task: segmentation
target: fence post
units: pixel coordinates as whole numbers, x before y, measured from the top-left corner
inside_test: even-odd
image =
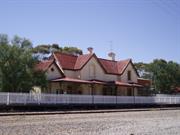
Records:
[[[22,94],[24,97],[24,105],[26,105],[27,94],[26,96],[26,94]]]
[[[10,99],[9,95],[9,91],[7,94],[7,100],[6,105],[9,105],[10,101],[9,103],[10,100],[9,97]]]
[[[170,97],[170,103],[171,105],[173,100],[171,99],[174,97]]]
[[[40,99],[41,101],[40,95],[38,92],[38,104],[39,106],[41,102]]]

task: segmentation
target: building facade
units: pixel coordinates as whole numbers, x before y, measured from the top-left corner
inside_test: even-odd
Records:
[[[138,74],[133,64],[131,59],[124,60],[118,61],[115,60],[115,54],[111,52],[109,55],[110,60],[106,59],[98,58],[95,53],[92,52],[92,48],[90,48],[88,54],[76,56],[57,52],[53,53],[49,60],[43,61],[38,64],[36,68],[38,70],[42,70],[46,73],[48,81],[48,89],[41,91],[46,93],[67,94],[71,94],[94,95],[107,95],[128,96],[140,96],[142,92],[143,85],[138,84],[140,79]]]

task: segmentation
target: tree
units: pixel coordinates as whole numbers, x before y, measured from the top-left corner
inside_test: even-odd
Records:
[[[2,73],[0,68],[0,93],[2,90]]]
[[[76,55],[82,55],[83,54],[82,50],[77,48],[78,47],[64,47],[62,51],[64,53]]]
[[[1,90],[11,92],[28,92],[32,87],[36,85],[40,86],[45,87],[46,81],[45,73],[40,72],[33,70],[35,69],[35,65],[37,61],[33,56],[32,58],[32,53],[31,48],[32,50],[32,44],[29,40],[15,36],[11,42],[9,42],[8,36],[2,35],[0,35],[0,37],[4,37],[0,39],[0,72]]]
[[[151,81],[152,77],[152,73],[149,69],[149,64],[141,62],[136,63],[134,64],[141,78],[150,79]]]
[[[135,65],[140,75],[140,77],[147,79],[151,79],[152,81],[152,85],[155,89],[157,92],[166,93],[172,93],[175,88],[175,87],[180,86],[180,66],[178,63],[171,61],[167,62],[166,60],[160,59],[156,59],[151,63],[142,63],[144,62],[135,63]]]
[[[13,39],[11,41],[12,45],[15,46],[19,47],[23,49],[32,49],[32,45],[31,41],[25,38],[22,38],[16,35],[15,35]]]
[[[173,89],[173,87],[180,85],[180,65],[177,63],[170,61],[168,62],[162,59],[156,59],[149,65],[149,69],[153,74],[153,82],[156,90],[160,91],[162,93],[171,93]]]
[[[76,47],[69,47],[65,46],[64,48],[59,46],[58,44],[54,44],[50,45],[39,45],[34,48],[33,49],[34,56],[36,56],[40,59],[39,60],[45,59],[49,59],[47,58],[54,52],[60,52],[68,54],[77,55],[75,56],[80,55],[84,54],[83,53],[82,50]]]
[[[5,45],[9,43],[8,39],[8,35],[4,34],[0,34],[0,45]]]

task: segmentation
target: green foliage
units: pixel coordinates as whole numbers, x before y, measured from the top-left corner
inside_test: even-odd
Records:
[[[62,50],[63,53],[71,54],[76,55],[82,55],[83,54],[82,51],[83,50],[81,50],[76,47],[64,47]]]
[[[135,66],[140,76],[141,77],[146,79],[150,79],[151,81],[152,77],[152,72],[150,72],[149,68],[149,64],[141,62],[137,63],[134,63]]]
[[[35,63],[36,65],[37,60],[32,57],[31,48],[32,48],[32,44],[29,40],[16,36],[11,40],[10,44],[9,41],[8,37],[4,35],[0,35],[0,37],[4,37],[0,39],[0,86],[2,91],[15,92],[28,92],[32,87],[36,85],[45,87],[46,82],[45,75],[44,73],[35,72],[34,69]]]
[[[8,39],[8,35],[4,34],[0,34],[0,45],[5,45],[9,43]]]
[[[0,93],[2,90],[2,73],[0,68]]]
[[[173,88],[179,85],[180,85],[180,65],[177,63],[171,61],[167,62],[164,60],[160,59],[160,60],[157,59],[152,62],[154,63],[150,63],[150,69],[154,74],[154,83],[157,89],[164,93],[171,93],[171,90],[173,90]]]
[[[64,47],[59,47],[59,45],[57,44],[54,44],[50,45],[39,45],[34,48],[33,49],[33,53],[37,53],[48,54],[52,52],[60,52],[70,54],[76,55],[80,55],[83,54],[82,50],[77,48],[78,47],[66,47],[62,48]]]
[[[152,79],[153,85],[156,91],[160,91],[162,93],[169,93],[173,92],[174,88],[178,86],[180,86],[180,65],[178,63],[171,61],[168,62],[162,59],[156,59],[151,63],[147,64],[143,63],[136,63],[135,65],[139,72],[141,72],[141,77],[149,79]]]

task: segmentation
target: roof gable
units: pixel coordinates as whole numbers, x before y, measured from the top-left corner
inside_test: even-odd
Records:
[[[106,73],[113,74],[118,74],[117,62],[115,61],[103,59],[99,58],[99,61],[104,69],[105,69]]]
[[[74,70],[74,67],[76,63],[77,57],[77,56],[67,54],[59,53],[55,52],[57,53],[54,53],[54,56],[55,58],[59,63],[63,69],[67,69]]]
[[[121,72],[121,74],[123,74],[127,68],[130,63],[135,72],[138,77],[139,77],[139,75],[131,59],[126,59],[128,60],[119,61],[121,62],[119,66],[120,69],[122,69]],[[123,67],[124,67],[124,68],[123,69]]]
[[[115,61],[99,58],[93,53],[94,54],[88,54],[76,56],[68,54],[58,53],[60,52],[55,52],[53,55],[53,56],[58,62],[62,68],[62,69],[69,70],[79,70],[83,68],[93,56],[97,61],[99,64],[107,74],[115,74],[119,75],[123,74],[125,70],[129,64],[130,63],[131,63],[137,74],[138,76],[138,74],[131,60],[132,59],[123,60],[119,61]]]
[[[42,61],[36,64],[35,69],[36,70],[46,71],[53,63],[54,60],[45,60],[47,61]]]
[[[50,68],[52,64],[56,64],[55,65],[62,76],[65,76],[63,71],[60,66],[61,65],[57,65],[59,64],[55,62],[55,59],[51,59],[51,60],[42,61],[37,64],[36,63],[35,70],[42,71],[46,72],[48,69],[49,68]]]
[[[77,61],[76,59],[76,63],[74,69],[80,69],[92,58],[93,54],[85,54],[87,55],[82,55],[78,56]]]
[[[131,60],[132,59],[128,59],[126,60],[122,60],[117,62],[117,66],[118,72],[119,74],[123,74],[123,73],[127,67]]]

